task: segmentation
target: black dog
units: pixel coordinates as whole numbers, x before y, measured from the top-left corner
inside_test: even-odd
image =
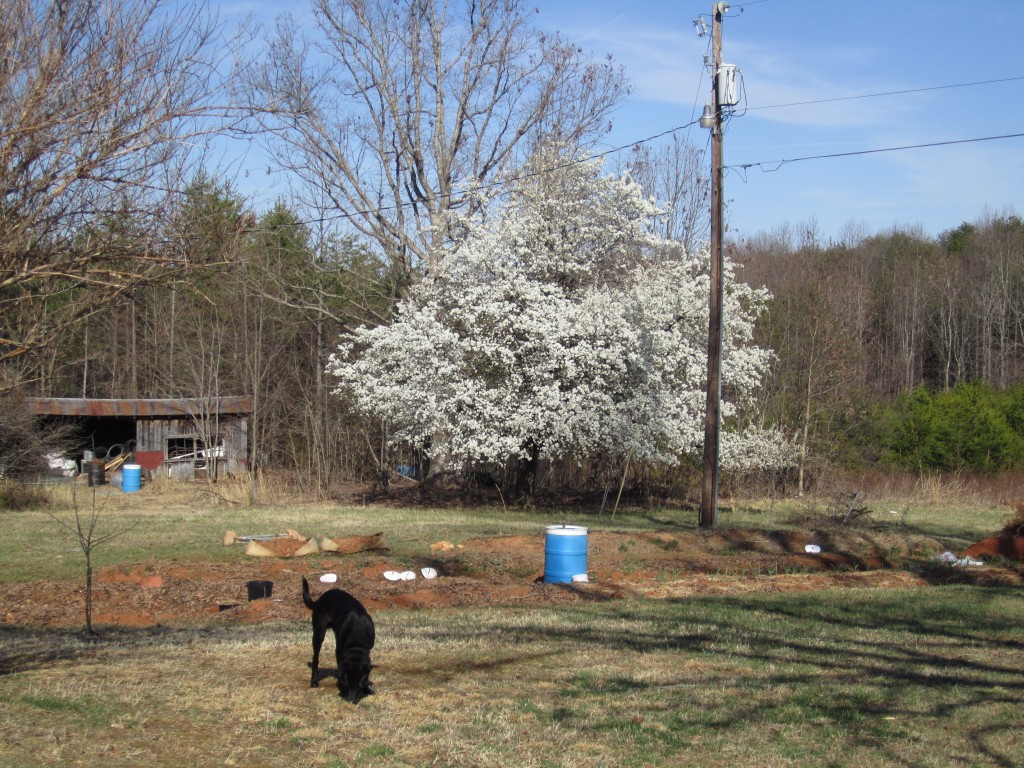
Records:
[[[319,680],[328,675],[319,672],[319,654],[328,628],[333,630],[335,638],[339,695],[356,705],[364,697],[376,692],[369,678],[372,667],[370,654],[375,642],[375,629],[373,621],[366,609],[355,597],[340,589],[330,589],[313,602],[307,580],[303,577],[302,595],[304,604],[312,610],[313,644],[312,672],[310,687],[319,687]]]

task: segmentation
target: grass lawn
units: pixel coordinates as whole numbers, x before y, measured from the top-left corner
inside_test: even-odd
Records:
[[[0,513],[5,535],[0,536],[1,580],[81,579],[83,556],[74,539],[61,530],[50,514],[72,524],[75,506],[85,518],[95,509],[98,534],[128,530],[94,551],[95,567],[148,560],[219,561],[235,557],[220,544],[227,529],[242,534],[275,533],[292,528],[309,535],[386,532],[390,549],[400,557],[424,554],[429,543],[444,539],[458,543],[474,537],[540,533],[548,523],[573,523],[603,530],[634,531],[696,531],[696,511],[626,508],[613,515],[595,510],[438,509],[316,504],[279,504],[250,508],[193,490],[183,491],[168,484],[148,486],[143,493],[125,494],[109,486],[77,490],[73,501],[68,485],[53,488],[54,503],[49,512],[38,509]],[[951,550],[962,550],[977,540],[994,534],[1009,516],[1006,507],[920,503],[881,499],[874,502],[871,518],[881,529],[934,537]],[[719,517],[720,528],[740,527],[768,529],[807,528],[823,505],[791,502],[735,501],[722,504]]]
[[[344,702],[328,682],[319,690],[308,689],[310,634],[305,621],[108,631],[92,641],[78,633],[0,624],[0,766],[501,766],[567,768],[578,766],[1024,766],[1024,597],[1019,588],[957,586],[910,589],[843,590],[649,600],[630,599],[483,609],[388,610],[377,613],[376,694],[355,707]],[[355,531],[385,530],[396,546],[419,547],[422,541],[535,531],[555,514],[476,510],[444,511],[314,507],[244,509],[146,501],[115,496],[101,512],[100,525],[141,524],[96,552],[108,561],[158,559],[198,560],[224,557],[218,541],[227,527],[242,532],[292,527],[313,532],[342,520]],[[0,544],[1,579],[81,578],[81,555],[43,512],[0,514],[7,530]],[[1001,511],[900,509],[900,524],[950,543],[995,532]],[[556,520],[639,530],[694,525],[667,513],[633,510],[612,520],[567,511]],[[785,526],[789,511],[751,507],[723,513],[723,525]]]
[[[333,687],[306,688],[309,634],[304,624],[241,626],[214,630],[123,632],[86,644],[78,636],[13,630],[0,631],[0,764],[14,766],[209,766],[561,766],[1010,766],[1020,765],[1024,740],[1024,675],[1021,668],[1023,596],[1002,590],[946,587],[906,591],[840,591],[677,601],[615,601],[570,607],[451,611],[389,611],[378,615],[377,695],[354,707],[340,700]]]

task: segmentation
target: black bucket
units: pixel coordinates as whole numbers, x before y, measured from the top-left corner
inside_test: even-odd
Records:
[[[87,481],[89,487],[100,486],[106,483],[104,462],[101,460],[94,460],[89,463],[88,470],[88,477]]]
[[[272,593],[273,581],[249,581],[247,583],[248,601],[260,599],[270,598]]]

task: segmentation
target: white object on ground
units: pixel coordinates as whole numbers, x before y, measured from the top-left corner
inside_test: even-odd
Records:
[[[937,556],[934,559],[945,563],[951,566],[958,566],[962,567],[967,566],[972,567],[983,566],[984,562],[969,556],[960,559],[956,554],[950,551],[947,551]]]
[[[338,580],[337,574],[333,573],[326,573],[320,576],[320,581],[324,583],[334,583]]]
[[[572,580],[573,583],[588,583],[589,579],[588,574],[584,573],[585,574],[579,574],[573,575]]]
[[[384,578],[390,581],[397,581],[402,579],[402,574],[396,571],[385,571],[383,574]]]
[[[805,547],[805,552],[812,554],[817,554],[821,552],[821,546],[814,544],[806,544]]]
[[[400,574],[400,578],[403,580],[413,580],[417,577],[413,571],[405,571]]]
[[[422,578],[429,579],[433,579],[437,577],[437,571],[433,568],[425,567],[421,569]]]

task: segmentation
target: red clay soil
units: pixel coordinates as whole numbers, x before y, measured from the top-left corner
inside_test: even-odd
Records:
[[[296,552],[306,544],[307,542],[286,537],[282,537],[271,540],[258,542],[259,546],[269,551],[282,558],[294,556]]]
[[[1018,562],[1024,562],[1024,535],[1009,536],[1003,535],[984,539],[974,544],[966,550],[964,555],[980,559],[996,557]]]
[[[439,547],[418,561],[397,560],[384,551],[347,554],[322,552],[304,557],[256,558],[244,556],[244,544],[231,544],[238,556],[228,563],[147,562],[100,570],[94,577],[93,624],[142,627],[192,625],[205,622],[241,623],[305,619],[308,614],[300,599],[301,575],[309,578],[315,594],[336,585],[354,594],[373,612],[391,609],[428,609],[448,606],[541,605],[590,600],[611,600],[631,596],[655,599],[756,592],[801,591],[836,588],[907,587],[962,581],[984,584],[1024,584],[1024,548],[1024,537],[1003,537],[979,543],[964,553],[975,557],[998,554],[997,565],[954,569],[931,561],[943,548],[931,538],[870,532],[826,531],[793,532],[742,530],[688,533],[623,533],[591,530],[588,536],[588,584],[543,584],[544,536],[513,536],[470,540],[455,548]],[[80,582],[43,582],[0,585],[0,621],[8,626],[81,627],[84,620],[84,585]],[[248,601],[247,581],[273,581],[271,598]],[[418,577],[412,581],[388,581],[384,572],[412,570]],[[335,584],[319,583],[319,575],[337,573]],[[438,571],[435,579],[422,578],[422,567]],[[821,554],[806,554],[806,544],[819,544]],[[274,548],[299,546],[275,539]]]

